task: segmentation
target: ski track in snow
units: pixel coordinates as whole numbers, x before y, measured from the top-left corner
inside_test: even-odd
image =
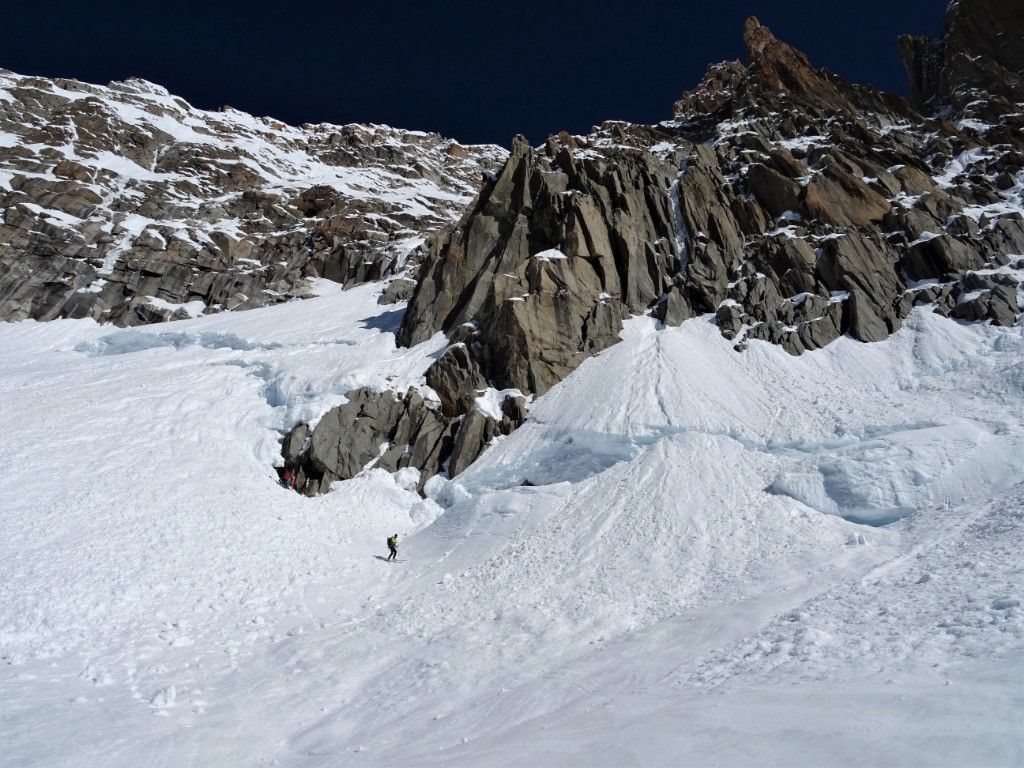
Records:
[[[1024,542],[1024,341],[1021,330],[954,323],[918,309],[887,342],[866,345],[847,339],[797,358],[761,342],[738,355],[704,317],[667,330],[645,317],[628,322],[622,338],[536,402],[524,427],[496,443],[456,481],[434,480],[424,501],[382,470],[368,472],[317,499],[302,499],[274,482],[282,429],[318,416],[359,385],[406,389],[446,345],[440,336],[410,351],[393,347],[401,309],[376,305],[379,287],[365,286],[303,302],[124,331],[75,320],[0,326],[0,555],[0,692],[4,765],[599,766],[691,764],[748,765],[1021,765],[1024,622],[1021,549]],[[401,564],[382,564],[383,538],[399,531]]]

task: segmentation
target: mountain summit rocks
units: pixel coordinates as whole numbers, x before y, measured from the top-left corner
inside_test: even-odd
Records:
[[[995,126],[923,117],[901,98],[849,83],[810,64],[805,55],[775,37],[753,17],[743,28],[749,62],[713,65],[700,85],[676,102],[674,119],[652,127],[608,122],[587,136],[558,135],[537,150],[518,139],[506,164],[484,187],[457,227],[436,239],[424,260],[397,341],[414,345],[441,329],[454,340],[470,327],[472,362],[492,384],[541,395],[587,358],[616,342],[623,317],[648,311],[670,325],[697,314],[713,313],[727,339],[777,342],[794,354],[819,347],[846,333],[863,341],[878,341],[895,331],[915,303],[933,303],[940,313],[1011,324],[1020,312],[1016,289],[1021,275],[1014,262],[1024,251],[1024,221],[1021,216],[1021,156]]]

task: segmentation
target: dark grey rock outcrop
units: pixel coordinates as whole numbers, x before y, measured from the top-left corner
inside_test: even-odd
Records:
[[[849,329],[854,338],[867,342],[883,340],[900,327],[901,319],[901,300],[905,287],[895,271],[896,253],[879,235],[866,235],[850,232],[844,236],[826,241],[822,248],[822,254],[816,265],[816,270],[824,285],[831,291],[849,292]]]
[[[441,412],[448,417],[455,417],[468,412],[472,407],[479,391],[487,389],[487,383],[480,371],[479,367],[464,343],[457,343],[450,346],[441,357],[428,368],[425,375],[427,385],[437,393],[441,402]]]
[[[369,465],[392,471],[411,466],[422,471],[421,484],[441,469],[451,452],[457,424],[426,404],[422,396],[412,390],[398,397],[391,391],[376,392],[366,387],[348,393],[348,402],[329,411],[321,418],[309,436],[307,449],[291,459],[299,467],[296,487],[302,492],[310,495],[327,490],[333,481],[351,479]],[[285,444],[295,444],[290,435]]]
[[[508,394],[503,401],[501,419],[496,419],[477,407],[465,414],[450,417],[430,405],[413,388],[400,396],[390,391],[376,392],[366,387],[347,393],[348,402],[327,412],[312,430],[305,424],[300,424],[285,437],[282,452],[287,466],[297,468],[296,490],[307,495],[326,492],[333,481],[351,479],[364,469],[377,468],[390,472],[409,467],[420,470],[419,491],[432,476],[444,471],[451,477],[458,475],[476,459],[496,435],[508,435],[525,421],[525,397]]]
[[[641,149],[624,147],[602,154],[575,153],[555,139],[541,153],[519,138],[503,170],[485,186],[457,229],[437,241],[420,268],[417,290],[408,307],[398,338],[401,344],[416,344],[442,329],[450,335],[467,322],[477,327],[472,355],[495,387],[542,393],[576,367],[582,360],[615,342],[624,316],[646,310],[664,291],[680,264],[670,189],[678,172],[678,159],[666,160]]]

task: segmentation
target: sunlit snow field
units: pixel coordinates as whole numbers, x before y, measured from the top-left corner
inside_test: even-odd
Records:
[[[628,321],[623,338],[532,405],[528,422],[452,482],[432,480],[426,501],[408,489],[409,479],[374,470],[309,500],[276,485],[282,430],[323,413],[359,385],[406,389],[446,346],[442,336],[411,350],[394,348],[401,308],[377,305],[378,285],[341,292],[324,285],[321,299],[124,331],[80,320],[0,325],[0,701],[0,753],[4,766],[299,766],[1024,765],[1024,340],[1021,329],[953,323],[919,308],[889,341],[865,345],[847,338],[797,358],[764,343],[737,354],[706,317],[667,329],[644,317]],[[401,563],[383,563],[385,536],[399,532]]]

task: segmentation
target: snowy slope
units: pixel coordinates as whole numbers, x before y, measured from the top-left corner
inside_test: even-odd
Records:
[[[667,330],[645,317],[628,321],[621,343],[591,359],[534,404],[529,421],[452,482],[432,480],[427,501],[406,490],[410,479],[372,470],[313,500],[280,489],[272,469],[282,428],[323,412],[356,385],[407,387],[446,345],[441,336],[410,350],[393,347],[401,310],[376,304],[378,285],[336,293],[325,286],[323,298],[119,332],[84,321],[0,325],[0,510],[2,740],[5,765],[793,765],[1015,765],[1024,761],[1022,564],[1024,508],[1024,340],[1021,329],[958,324],[919,309],[890,340],[868,346],[846,338],[800,358],[758,341],[738,355],[706,316]],[[383,538],[397,530],[403,563],[384,564]]]

